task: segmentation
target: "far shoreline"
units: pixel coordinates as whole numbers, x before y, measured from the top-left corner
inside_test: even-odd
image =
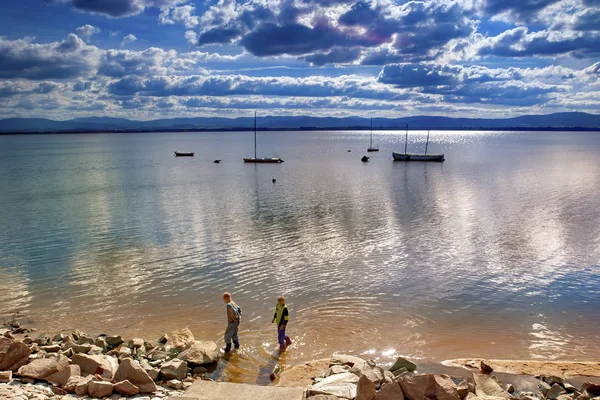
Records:
[[[64,134],[120,134],[143,133],[197,133],[220,132],[251,132],[255,129],[242,127],[240,128],[202,128],[180,129],[135,129],[113,130],[82,130],[40,131],[30,131],[0,132],[0,136],[19,135],[41,135]],[[500,127],[496,128],[482,127],[437,127],[430,130],[437,131],[476,131],[495,132],[499,131],[522,132],[600,132],[600,127]],[[371,128],[367,126],[351,126],[347,127],[311,127],[289,128],[257,128],[257,131],[266,132],[272,131],[299,132],[330,131],[365,131]],[[404,131],[406,127],[373,127],[378,131]],[[426,130],[430,128],[424,127],[418,127],[414,128],[410,128],[409,131]]]

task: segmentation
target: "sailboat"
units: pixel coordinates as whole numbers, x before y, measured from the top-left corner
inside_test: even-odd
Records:
[[[377,148],[373,147],[373,122],[371,117],[371,125],[370,140],[370,144],[367,150],[367,152],[378,152],[379,150],[379,148]]]
[[[445,161],[444,154],[427,154],[428,144],[430,132],[428,129],[427,140],[424,154],[415,154],[407,153],[408,126],[406,124],[405,146],[404,153],[400,153],[394,152],[392,153],[394,161],[424,161],[441,162]]]
[[[271,158],[257,158],[257,145],[256,138],[257,134],[256,123],[256,113],[255,111],[254,122],[254,157],[252,158],[245,158],[242,160],[246,163],[280,163],[284,162],[283,160],[277,157]]]

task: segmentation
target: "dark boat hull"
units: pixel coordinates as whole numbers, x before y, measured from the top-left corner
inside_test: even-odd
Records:
[[[445,160],[444,154],[429,154],[427,155],[421,154],[399,153],[393,152],[393,157],[394,161],[409,161],[432,162],[444,162]]]
[[[282,163],[283,161],[282,159],[278,158],[245,158],[242,160],[246,163]]]
[[[193,157],[194,155],[194,153],[188,153],[178,152],[174,152],[176,157]]]
[[[369,148],[368,147],[367,152],[377,152],[380,150],[377,148]]]

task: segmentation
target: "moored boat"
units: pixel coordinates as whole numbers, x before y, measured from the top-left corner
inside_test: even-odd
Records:
[[[257,133],[256,126],[256,113],[255,111],[254,126],[254,157],[244,158],[242,159],[246,163],[280,163],[284,162],[281,158],[277,157],[269,158],[258,158],[257,155],[257,148],[256,137]]]
[[[373,147],[373,136],[372,123],[372,119],[371,117],[371,122],[370,139],[370,144],[367,150],[367,152],[378,152],[379,150],[379,148],[375,147]]]
[[[176,157],[193,157],[194,155],[194,153],[192,152],[178,152],[176,151],[174,152]]]
[[[412,154],[407,152],[408,126],[406,126],[405,145],[404,153],[394,152],[392,154],[394,161],[411,161],[434,162],[444,162],[445,158],[444,154],[427,154],[428,146],[430,131],[428,130],[426,145],[424,154]]]

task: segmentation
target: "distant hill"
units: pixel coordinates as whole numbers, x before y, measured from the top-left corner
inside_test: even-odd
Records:
[[[120,118],[100,117],[91,117],[60,121],[38,118],[18,118],[0,119],[0,133],[57,132],[159,131],[192,130],[240,130],[253,128],[253,117],[229,118],[218,118],[210,117],[163,119],[147,121],[139,121]],[[402,129],[408,124],[411,129],[577,129],[600,129],[600,115],[577,112],[568,112],[545,115],[531,115],[502,119],[458,118],[435,116],[417,116],[392,119],[386,118],[373,118],[373,126],[377,129]],[[259,129],[362,129],[370,126],[370,118],[352,117],[337,118],[329,117],[289,116],[267,116],[258,118]]]

